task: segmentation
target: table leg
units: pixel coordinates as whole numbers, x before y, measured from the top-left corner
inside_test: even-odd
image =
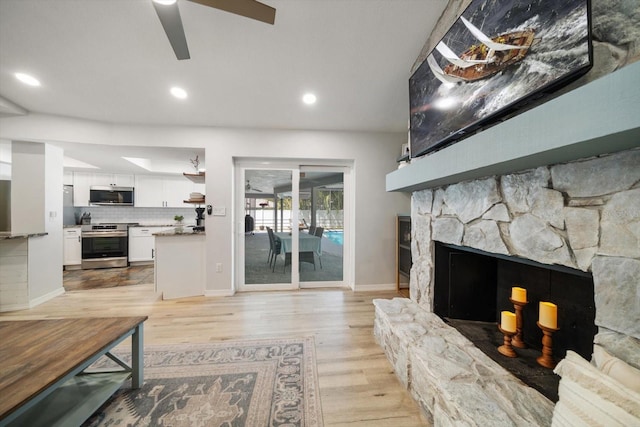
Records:
[[[137,389],[141,387],[144,381],[144,377],[143,373],[144,369],[144,365],[143,330],[143,323],[138,324],[132,336],[132,388]]]

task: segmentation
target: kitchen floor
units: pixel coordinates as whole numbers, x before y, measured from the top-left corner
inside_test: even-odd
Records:
[[[97,289],[125,286],[148,284],[154,284],[154,265],[143,265],[118,268],[95,269],[83,270],[66,270],[63,274],[63,285],[66,291],[71,291]]]

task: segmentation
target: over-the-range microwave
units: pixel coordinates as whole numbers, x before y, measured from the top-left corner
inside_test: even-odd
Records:
[[[89,202],[91,205],[128,206],[134,206],[134,187],[103,186],[90,186],[90,198]]]

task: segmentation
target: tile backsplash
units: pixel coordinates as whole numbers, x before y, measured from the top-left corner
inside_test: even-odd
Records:
[[[195,208],[146,208],[123,206],[109,206],[107,207],[87,207],[65,208],[66,209],[73,209],[74,215],[78,219],[86,212],[91,214],[91,223],[139,223],[143,225],[171,225],[175,224],[174,215],[182,215],[184,218],[183,223],[186,225],[195,225],[196,219],[196,215]]]

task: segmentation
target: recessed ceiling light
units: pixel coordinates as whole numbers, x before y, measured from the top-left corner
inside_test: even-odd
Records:
[[[310,93],[306,93],[303,97],[302,99],[305,104],[310,105],[316,103],[317,99],[317,98],[314,94]]]
[[[23,73],[15,73],[15,77],[22,82],[28,85],[37,87],[41,85],[40,81],[34,77],[30,75]]]
[[[156,3],[162,5],[171,5],[175,3],[176,3],[177,0],[152,0]]]
[[[184,89],[177,87],[172,87],[170,91],[173,96],[180,99],[184,99],[188,96],[186,91]]]

